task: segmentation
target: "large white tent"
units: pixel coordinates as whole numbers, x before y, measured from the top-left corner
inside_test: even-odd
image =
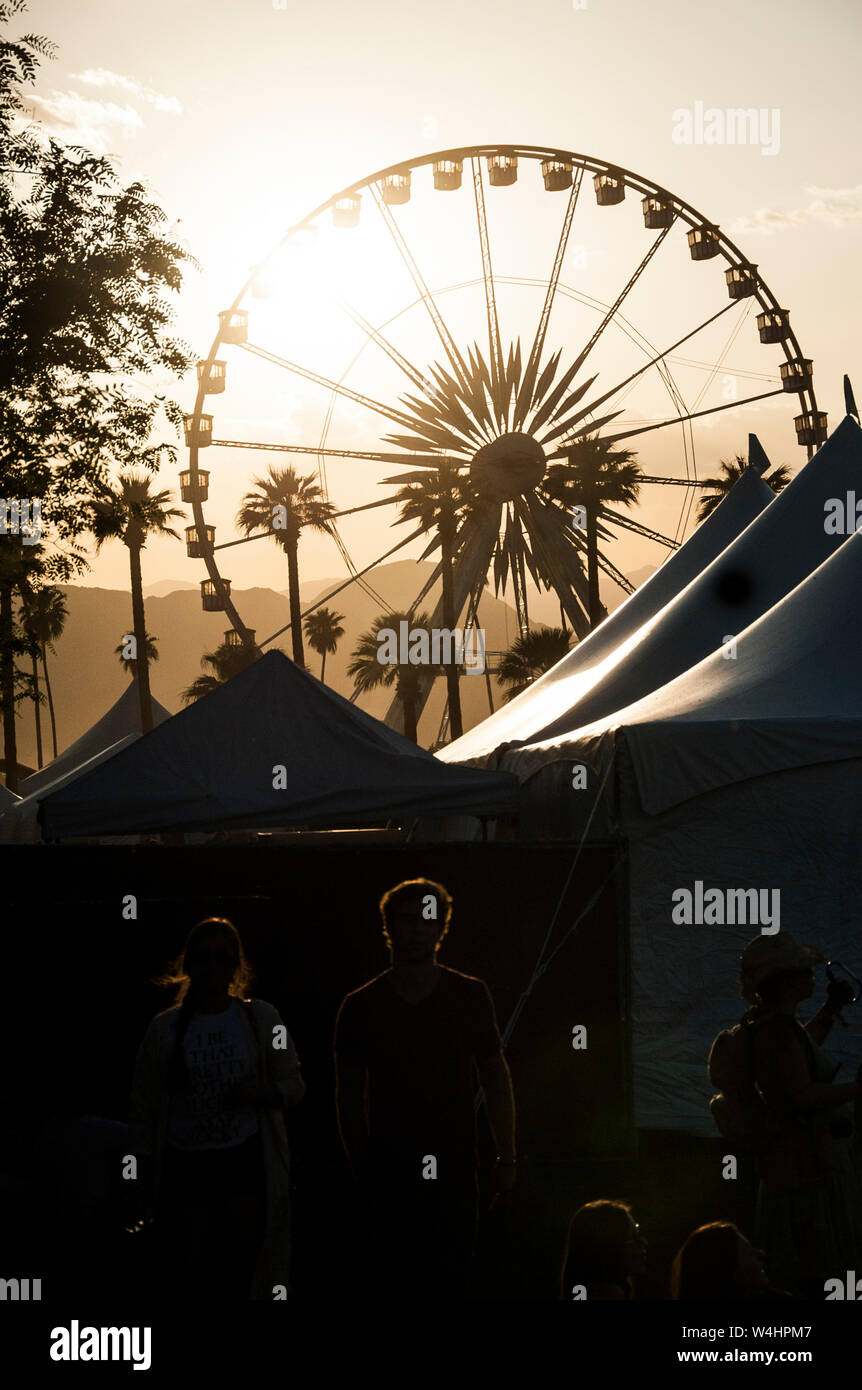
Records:
[[[90,773],[46,797],[39,812],[45,838],[159,831],[379,825],[382,821],[451,814],[494,816],[514,809],[518,785],[512,776],[444,766],[428,753],[356,707],[275,650]]]
[[[71,772],[82,767],[98,754],[132,735],[141,733],[139,698],[136,683],[132,681],[121,696],[101,718],[56,758],[20,783],[21,794],[25,798],[57,782]],[[154,728],[170,718],[170,713],[157,700],[152,699],[152,711]]]
[[[553,669],[540,677],[524,692],[439,752],[441,760],[459,762],[480,761],[510,741],[523,742],[525,728],[538,731],[571,707],[573,702],[593,685],[621,647],[715,559],[773,500],[775,495],[755,468],[747,468],[737,483],[694,533],[642,584],[588,636],[579,642]]]
[[[500,761],[522,779],[523,833],[622,841],[627,849],[628,923],[635,1113],[638,1126],[714,1134],[707,1106],[711,1089],[704,1062],[717,1029],[733,1024],[745,1008],[737,995],[738,957],[746,942],[763,930],[787,930],[862,974],[862,855],[862,618],[856,596],[862,591],[862,535],[850,535],[813,573],[737,637],[735,648],[723,647],[641,700],[579,729],[507,753]],[[828,1051],[845,1063],[845,1080],[859,1061],[861,1021],[851,1013],[850,1028],[833,1030]],[[779,567],[787,554],[776,532],[771,560]],[[811,529],[824,525],[824,511],[811,502]],[[573,767],[587,768],[586,786],[574,790]],[[679,920],[689,893],[694,921]]]
[[[693,550],[698,532],[627,603],[522,695],[437,755],[447,761],[510,767],[505,750],[554,739],[629,704],[665,684],[737,635],[804,579],[843,542],[844,536],[829,533],[824,524],[826,503],[858,487],[862,497],[862,429],[848,416],[785,490],[764,507],[761,478],[745,475],[709,520],[719,522],[724,512],[730,523],[713,529],[714,539],[725,543],[717,552],[702,542]],[[685,576],[682,585],[675,584],[674,562]],[[670,592],[657,606],[649,595]],[[753,518],[745,524],[745,507]]]

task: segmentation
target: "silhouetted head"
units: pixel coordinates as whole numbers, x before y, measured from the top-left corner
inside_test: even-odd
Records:
[[[562,1298],[569,1299],[575,1286],[585,1286],[589,1292],[590,1286],[610,1284],[629,1289],[631,1276],[643,1273],[646,1263],[647,1242],[633,1218],[631,1207],[623,1201],[597,1200],[581,1206],[571,1219],[563,1261],[562,1282]]]
[[[449,928],[452,912],[452,897],[442,884],[423,878],[402,882],[384,894],[379,903],[384,940],[392,955],[402,962],[408,961],[417,962],[433,958]]]
[[[718,1300],[731,1297],[748,1297],[770,1286],[765,1272],[763,1252],[753,1247],[732,1222],[713,1222],[700,1227],[690,1234],[674,1260],[671,1276],[671,1298],[682,1300]]]
[[[191,928],[181,954],[155,983],[175,990],[174,1003],[180,1005],[173,1051],[168,1067],[168,1087],[172,1091],[190,1084],[183,1048],[183,1040],[196,1009],[217,1007],[232,996],[246,998],[252,978],[252,971],[246,958],[239,933],[233,923],[226,918],[212,917],[198,922]]]
[[[762,1003],[771,1008],[784,1004],[795,1004],[811,997],[815,986],[814,969],[810,967],[802,970],[782,972],[763,982],[759,987],[757,993]]]
[[[783,931],[771,936],[760,935],[748,943],[740,959],[740,995],[750,1003],[760,1002],[772,1008],[780,1004],[794,1004],[810,996],[814,988],[814,963],[826,959],[816,948],[796,941],[791,934]]]
[[[190,994],[197,1000],[217,998],[229,995],[244,998],[251,981],[252,973],[244,952],[239,932],[228,918],[210,917],[200,921],[191,928],[180,956],[167,973],[157,982],[163,985],[176,987],[175,1002],[180,1003]]]

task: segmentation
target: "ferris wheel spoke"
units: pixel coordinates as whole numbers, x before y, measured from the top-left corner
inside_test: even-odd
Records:
[[[471,447],[445,426],[425,424],[415,420],[411,424],[417,433],[412,435],[390,434],[384,436],[384,442],[398,445],[406,451],[416,450],[437,444],[449,454],[466,456],[463,461],[472,453]],[[435,462],[432,466],[438,466],[444,455],[438,454]],[[405,461],[412,462],[412,458],[406,458]]]
[[[490,418],[484,422],[464,409],[465,404],[473,410],[476,391],[469,398],[464,395],[462,388],[452,375],[437,364],[432,364],[429,370],[437,383],[436,396],[432,389],[432,400],[441,405],[451,425],[475,444],[481,438],[490,441]]]
[[[409,464],[414,467],[433,469],[439,467],[440,455],[420,455],[329,448],[316,445],[294,445],[213,439],[212,445],[218,447],[233,448],[361,460],[368,460],[393,464]]]
[[[464,557],[479,552],[484,544],[489,523],[488,517],[467,516],[456,530],[454,540],[455,569],[464,562]],[[412,608],[416,607],[439,580],[442,572],[442,565],[439,561],[436,567],[414,600]],[[491,562],[491,553],[489,550],[485,571],[486,575]]]
[[[477,429],[455,399],[449,397],[441,408],[440,397],[435,400],[427,400],[406,394],[401,401],[413,410],[412,425],[417,434],[434,443],[459,451],[468,451],[471,455],[475,448],[478,435]],[[388,436],[388,442],[397,442],[404,447],[415,448],[417,444],[405,445],[402,436]]]
[[[590,632],[587,579],[581,562],[582,544],[570,531],[566,537],[560,530],[558,520],[553,515],[555,509],[535,492],[529,499],[528,506],[531,534],[540,547],[546,574],[555,592],[559,594],[565,613],[580,639]]]
[[[384,201],[377,184],[371,186],[372,195],[388,230],[417,289],[441,341],[443,347],[461,387],[468,391],[467,380],[468,374],[464,361],[428,287],[389,208]]]
[[[656,541],[673,551],[679,548],[679,542],[672,540],[655,530],[635,521],[629,517],[624,517],[617,513],[613,513],[604,507],[600,514],[605,521],[634,533]]]
[[[428,471],[419,473],[406,472],[397,474],[378,480],[381,485],[396,485],[400,487],[409,483],[426,483],[428,479]],[[440,471],[442,465],[447,465],[451,468],[453,464],[459,469],[462,465],[462,461],[449,459],[441,455],[432,466],[436,471]],[[408,458],[404,461],[412,463],[414,461]],[[461,475],[455,473],[456,479],[460,479]]]
[[[517,561],[518,545],[518,529],[513,506],[510,502],[506,507],[504,531],[495,549],[494,574],[496,589],[505,591],[507,575],[511,575],[519,621],[520,624],[525,621],[523,611],[523,599],[521,591],[521,576]]]
[[[563,399],[573,380],[577,369],[576,364],[571,364],[544,400],[531,421],[531,432],[535,433],[541,425],[553,417],[562,406]],[[595,376],[574,393],[576,397],[589,387]],[[536,394],[541,398],[541,382]]]
[[[727,355],[734,343],[750,312],[750,300],[746,298],[743,302],[743,311],[738,321],[733,327],[718,358],[712,367],[695,400],[694,405],[699,405],[704,398],[711,385],[722,366]]]
[[[599,568],[629,595],[635,592],[635,587],[627,577],[619,570],[613,564],[602,551],[598,551],[597,558]]]
[[[335,512],[331,515],[336,519],[384,506],[393,505],[394,499],[388,497],[354,507]]]
[[[498,425],[504,429],[508,408],[508,394],[504,400],[504,373],[500,335],[492,268],[484,191],[480,161],[473,155],[471,162],[473,175],[474,195],[482,265],[491,366],[492,394]]]
[[[456,621],[478,587],[482,588],[490,566],[497,537],[497,515],[487,514],[480,519],[470,518],[472,543],[460,557],[454,568],[453,585],[453,607]],[[414,613],[422,599],[440,578],[442,573],[442,564],[438,564],[432,576],[412,603],[409,612]],[[430,615],[429,628],[442,628],[446,627],[442,593]],[[390,727],[402,723],[401,703],[395,695],[387,711],[385,721]],[[417,704],[417,719],[421,716],[435,681],[423,681]]]
[[[420,390],[427,391],[429,384],[426,377],[377,329],[353,306],[343,300],[339,301],[343,310],[358,327],[370,337],[413,383]]]
[[[572,527],[569,515],[564,509],[555,503],[546,501],[547,510],[561,517],[560,523],[561,531],[568,544],[572,545],[579,555],[586,552],[585,540],[582,533]],[[596,519],[596,533],[599,540],[608,544],[614,540],[612,533],[602,523],[601,519]]]
[[[542,310],[520,389],[517,396],[513,429],[519,430],[535,398],[534,389],[551,313],[555,298],[584,172],[583,166],[579,166],[573,181]]]
[[[393,554],[414,540],[424,532],[420,529],[400,541],[386,552],[364,568],[351,575],[349,579],[345,581],[302,612],[301,617],[303,619],[348,587],[377,566],[381,564]],[[268,645],[291,628],[291,623],[289,622],[280,629],[263,641],[257,644],[260,649]]]
[[[571,445],[583,436],[600,430],[603,426],[624,412],[621,408],[597,419],[588,422],[569,434],[559,447],[549,454],[548,458],[557,458],[567,456]]]
[[[705,481],[694,479],[685,479],[643,475],[638,476],[638,483],[669,485],[693,488],[710,486]]]
[[[672,228],[675,218],[658,235],[618,296],[607,312],[576,360],[577,370],[581,367],[608,325],[612,320],[628,295],[643,273]]]
[[[424,401],[409,396],[405,398],[421,417],[432,418],[431,406],[439,408],[443,403],[451,426],[468,440],[475,444],[479,437],[479,431],[475,423],[460,406],[457,399],[458,385],[452,377],[436,366],[429,367],[427,375],[422,373],[377,329],[354,307],[342,300],[342,307],[355,324],[370,336],[411,381],[423,392]]]
[[[256,534],[239,538],[232,541],[220,543],[212,546],[212,551],[217,551],[237,546],[247,544],[262,539],[271,538],[271,532],[267,531],[262,531]]]
[[[729,409],[740,408],[745,405],[775,396],[784,394],[783,388],[779,387],[775,390],[763,393],[737,401],[733,401],[704,410],[670,418],[652,425],[642,427],[605,438],[605,443],[609,445],[641,434],[674,425],[678,425],[705,416]]]
[[[244,351],[289,371],[311,382],[351,400],[376,413],[384,416],[402,425],[412,426],[415,422],[407,415],[307,368],[303,367],[267,350],[246,342],[242,346]]]
[[[560,415],[565,413],[568,417],[562,423],[558,423],[540,439],[544,446],[572,428],[576,421],[581,418],[581,413],[574,417],[568,415],[569,411],[578,403],[596,378],[592,376],[564,400],[559,400],[570,381],[573,373],[570,369],[549,399],[534,418],[532,425],[533,431],[545,420],[558,421]]]
[[[377,329],[355,308],[342,299],[341,307],[357,326],[375,341],[416,387],[420,389],[426,399],[418,401],[414,396],[406,398],[419,415],[425,418],[437,418],[431,414],[431,406],[438,407],[444,404],[450,425],[475,444],[479,437],[479,429],[457,402],[458,384],[453,378],[436,366],[431,366],[424,375]]]
[[[662,364],[675,349],[696,335],[734,307],[735,301],[731,301],[677,341],[638,368],[627,377],[594,400],[580,412],[574,423],[592,413],[617,393],[654,366]]]
[[[515,500],[515,510],[518,520],[518,550],[537,588],[541,589],[541,575],[535,552],[538,548],[536,544],[536,538],[531,530],[529,513],[525,503],[525,499],[522,497]]]

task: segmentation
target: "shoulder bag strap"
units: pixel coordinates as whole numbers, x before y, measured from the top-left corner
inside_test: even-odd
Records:
[[[241,1002],[255,1039],[258,1055],[259,1070],[264,1079],[269,1080],[269,1073],[268,1060],[265,1049],[262,1043],[257,1015],[254,1006],[254,1001],[244,998]]]

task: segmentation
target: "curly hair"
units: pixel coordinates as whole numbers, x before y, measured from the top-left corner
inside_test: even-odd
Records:
[[[444,922],[437,941],[438,948],[448,931],[452,914],[453,900],[451,895],[442,884],[423,877],[405,881],[388,890],[380,899],[379,908],[383,925],[383,935],[386,946],[391,949],[392,944],[388,929],[389,921],[388,913],[390,906],[400,906],[403,902],[421,904],[426,896],[433,895],[436,899],[438,904],[444,908]]]

